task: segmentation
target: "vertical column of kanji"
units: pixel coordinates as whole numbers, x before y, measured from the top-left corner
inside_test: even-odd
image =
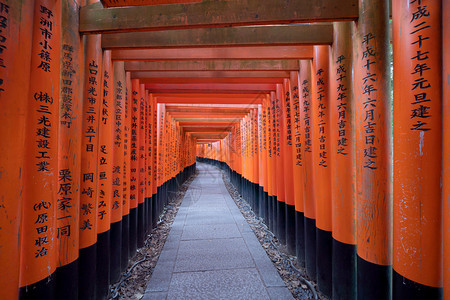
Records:
[[[298,263],[304,267],[305,261],[305,252],[304,229],[304,210],[303,187],[303,165],[304,165],[302,153],[302,148],[305,146],[301,143],[304,139],[302,136],[301,127],[302,127],[300,115],[300,100],[299,77],[299,73],[293,70],[290,74],[290,103],[291,108],[292,146],[293,183],[294,194],[295,216],[295,251]]]
[[[145,161],[146,157],[145,152],[146,145],[145,140],[146,131],[145,130],[145,103],[146,93],[144,84],[139,84],[139,118],[138,122],[139,130],[138,137],[139,143],[138,152],[139,170],[138,193],[138,204],[137,243],[137,247],[139,248],[143,247],[144,243],[145,231],[145,216],[146,206],[145,199],[146,177],[147,177],[146,170]]]
[[[153,141],[153,98],[153,94],[149,93],[147,101],[147,119],[146,123],[147,129],[147,143],[146,147],[147,159],[147,172],[148,176],[147,187],[147,198],[148,196],[147,203],[147,231],[150,233],[152,229],[152,221],[153,199],[153,151],[154,151],[152,143]]]
[[[56,278],[56,291],[55,298],[78,299],[78,269],[79,235],[78,227],[79,219],[80,173],[80,166],[81,158],[80,154],[81,140],[82,109],[81,92],[82,77],[79,71],[82,57],[81,48],[81,39],[78,32],[78,10],[80,6],[80,1],[76,0],[62,2],[62,37],[61,60],[61,78],[59,112],[59,135],[58,186],[56,238],[58,253]]]
[[[354,46],[355,106],[355,135],[357,206],[357,290],[359,299],[388,299],[391,294],[391,247],[392,239],[391,173],[390,169],[391,159],[391,117],[389,51],[389,14],[388,1],[380,0],[359,0],[359,17],[355,37],[353,41]]]
[[[442,119],[442,93],[441,2],[422,0],[393,1],[393,58],[394,64],[393,155],[393,298],[398,299],[416,298],[427,299],[442,299],[442,228],[441,209]]]
[[[307,274],[312,278],[316,278],[316,208],[313,184],[313,163],[312,142],[313,138],[312,129],[312,115],[311,111],[312,107],[311,100],[311,61],[307,60],[300,60],[300,78],[299,76],[300,103],[301,136],[304,137],[304,146],[302,150],[303,156],[303,180],[302,184],[304,204],[304,211],[305,221],[304,225],[305,235],[305,263]]]
[[[123,177],[124,175],[124,135],[126,95],[126,78],[123,61],[113,61],[113,68],[114,72],[113,77],[113,104],[112,102],[113,112],[111,116],[113,124],[113,139],[112,182],[111,217],[110,242],[111,246],[110,251],[110,282],[113,283],[119,279],[121,270],[122,228],[123,209],[124,181]]]
[[[102,60],[101,39],[101,35],[90,35],[86,37],[85,48],[83,99],[82,133],[81,146],[81,182],[80,186],[81,192],[80,198],[79,225],[80,234],[79,283],[79,297],[85,299],[90,299],[95,298],[96,268],[97,217],[97,205],[96,201],[98,192],[97,188],[98,168],[98,131],[100,116],[100,107],[102,91],[101,89],[102,79]]]
[[[283,98],[281,100],[282,104],[283,120],[285,125],[284,130],[284,136],[283,140],[284,146],[284,153],[283,151],[284,158],[285,186],[286,204],[285,208],[286,224],[286,237],[287,251],[291,254],[295,254],[296,250],[295,227],[295,201],[294,192],[293,169],[293,161],[292,152],[293,150],[292,139],[291,98],[291,84],[290,79],[285,78],[283,82],[284,92]]]
[[[266,98],[264,102],[265,112],[264,110],[265,116],[265,137],[266,141],[265,148],[267,159],[266,173],[265,177],[266,185],[266,201],[265,208],[266,212],[265,217],[265,221],[269,228],[271,228],[271,204],[273,199],[272,170],[272,137],[271,118],[270,97],[270,93]]]
[[[254,184],[253,188],[254,192],[254,202],[255,210],[254,208],[255,213],[259,216],[260,215],[259,208],[259,186],[261,183],[259,179],[259,171],[262,166],[260,166],[259,161],[260,154],[259,153],[259,143],[260,145],[259,137],[258,120],[259,112],[259,108],[255,108],[253,116],[253,132],[252,137],[254,142],[253,145],[253,172]],[[260,104],[257,105],[260,107]]]
[[[331,194],[330,187],[331,181],[330,177],[329,144],[330,135],[329,123],[329,46],[314,46],[314,52],[312,70],[312,85],[313,89],[312,102],[312,124],[313,136],[312,140],[313,148],[313,155],[314,197],[316,204],[316,227],[317,279],[319,288],[326,296],[331,296],[331,277],[332,273],[331,269],[332,245],[332,221]]]
[[[264,151],[264,145],[265,139],[263,123],[263,117],[264,111],[263,104],[258,104],[257,123],[258,149],[258,161],[257,165],[259,165],[259,172],[258,176],[259,180],[258,189],[258,200],[259,208],[258,206],[259,213],[259,217],[264,219],[265,213],[264,187],[266,183],[264,179],[264,175],[266,172],[267,165],[265,163],[265,159],[266,159]]]
[[[130,231],[130,198],[131,192],[130,188],[131,172],[131,134],[132,112],[132,91],[131,76],[130,72],[125,72],[125,106],[123,140],[123,151],[124,155],[123,174],[122,207],[122,236],[121,259],[121,271],[123,271],[127,268],[129,259],[131,256],[129,249],[130,241],[129,237]]]
[[[330,133],[331,189],[333,230],[332,279],[332,295],[342,299],[356,299],[356,223],[354,158],[353,145],[354,141],[352,99],[353,82],[352,67],[352,51],[350,42],[352,37],[352,22],[335,22],[334,27],[334,39],[332,49],[330,72]]]
[[[139,140],[140,100],[140,88],[138,79],[131,79],[131,111],[130,115],[131,119],[130,136],[130,213],[129,244],[129,253],[130,257],[134,256],[136,252],[137,246],[138,215],[138,206],[139,184]]]
[[[443,193],[442,197],[443,205],[443,232],[444,230],[443,251],[444,255],[443,260],[443,275],[444,299],[450,299],[450,255],[447,253],[450,253],[450,133],[447,129],[443,134]],[[442,42],[443,64],[442,84],[443,86],[443,128],[450,128],[450,84],[449,80],[450,76],[450,39],[447,37],[450,36],[450,0],[444,0],[442,9]]]
[[[35,1],[33,22],[30,84],[27,105],[27,119],[24,161],[23,204],[22,211],[20,289],[19,298],[49,298],[53,295],[54,281],[51,277],[56,268],[56,216],[58,179],[57,175],[58,159],[58,143],[59,113],[58,106],[60,77],[61,5],[52,1]],[[0,24],[7,24],[7,18],[2,15]],[[4,5],[2,14],[6,14]]]
[[[157,104],[157,206],[156,217],[158,217],[162,207],[162,193],[161,188],[163,181],[163,142],[164,120],[164,104]]]
[[[0,264],[3,270],[0,276],[0,297],[7,299],[18,299],[18,294],[20,263],[20,231],[23,196],[22,198],[23,186],[22,173],[24,166],[26,116],[28,109],[27,101],[29,96],[29,89],[32,33],[34,5],[34,0],[25,1],[3,0],[0,3],[0,46],[1,50],[0,57],[0,133],[5,142],[0,143],[0,172],[2,176],[0,183],[0,205],[2,209],[0,213],[0,246],[2,253],[0,257]]]
[[[278,176],[277,172],[280,168],[280,165],[277,165],[277,126],[278,120],[277,122],[276,94],[275,92],[271,92],[270,107],[271,111],[272,143],[271,147],[272,149],[272,184],[273,196],[271,206],[271,211],[272,219],[271,217],[272,231],[276,233],[277,227],[277,213],[278,191],[277,176]]]
[[[152,103],[152,113],[153,117],[152,128],[153,128],[152,145],[153,149],[152,156],[153,163],[152,168],[153,170],[152,175],[153,179],[152,190],[152,227],[156,227],[158,212],[158,204],[157,199],[158,201],[157,190],[158,186],[157,181],[158,177],[158,160],[157,162],[158,156],[157,148],[158,142],[158,135],[157,126],[158,122],[157,107],[157,100],[154,96]]]
[[[276,89],[276,120],[277,118],[276,127],[276,156],[277,170],[277,191],[276,216],[277,220],[275,232],[281,244],[286,244],[286,211],[285,204],[286,206],[285,180],[287,175],[284,169],[284,151],[285,147],[284,143],[285,135],[285,123],[283,117],[283,105],[285,93],[284,92],[284,88],[282,84],[277,84]]]
[[[98,160],[98,184],[97,207],[98,211],[97,226],[97,259],[96,292],[97,298],[103,298],[107,297],[109,282],[110,250],[110,231],[112,188],[113,149],[113,76],[114,74],[112,66],[111,55],[111,50],[105,50],[103,54],[103,75],[102,94],[100,106],[99,123],[98,135],[99,137]],[[100,82],[95,84],[100,87]]]

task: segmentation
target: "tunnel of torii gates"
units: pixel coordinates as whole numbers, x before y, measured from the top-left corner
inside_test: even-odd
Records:
[[[450,0],[345,0],[299,1],[215,0],[88,0],[0,0],[0,267],[0,299],[104,299],[110,284],[115,283],[156,223],[173,192],[195,171],[196,159],[221,166],[246,200],[318,284],[319,291],[334,299],[450,299]]]

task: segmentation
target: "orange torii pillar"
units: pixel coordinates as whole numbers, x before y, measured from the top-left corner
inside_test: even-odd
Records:
[[[98,212],[97,217],[97,259],[96,292],[97,298],[105,298],[108,293],[109,280],[110,252],[110,217],[111,209],[112,187],[113,148],[113,121],[112,117],[113,111],[113,71],[110,50],[105,50],[103,54],[103,84],[97,83],[98,87],[102,86],[102,93],[100,105],[100,112],[98,116],[99,122],[98,134],[99,138],[98,159],[98,181],[97,208]]]
[[[313,180],[313,161],[312,142],[313,138],[312,129],[312,106],[311,99],[312,95],[311,82],[311,61],[307,60],[300,60],[299,86],[300,94],[300,115],[301,125],[300,129],[303,140],[303,180],[302,184],[304,204],[304,215],[305,261],[306,270],[310,278],[316,278],[316,210],[314,197]]]
[[[356,217],[354,169],[354,153],[353,104],[352,48],[351,44],[352,22],[335,22],[334,27],[334,38],[330,60],[330,132],[331,190],[333,233],[332,268],[332,295],[337,299],[356,299]]]
[[[123,142],[124,162],[123,167],[122,212],[122,236],[121,259],[121,272],[127,268],[129,259],[131,255],[129,250],[130,240],[129,236],[130,232],[130,198],[131,192],[130,188],[131,176],[131,141],[132,107],[132,91],[131,76],[130,72],[125,72],[125,99],[124,122]]]
[[[275,101],[276,94],[272,91],[269,98],[268,105],[268,128],[269,152],[268,150],[269,158],[269,179],[271,190],[271,194],[269,194],[268,213],[269,223],[268,221],[269,229],[274,232],[276,218],[275,213],[277,192],[276,179],[276,124],[275,120],[276,100]]]
[[[441,49],[441,1],[393,1],[393,24],[394,81],[393,132],[393,280],[393,299],[442,299],[442,293],[442,205],[441,199],[442,129],[442,51],[450,51],[450,49]]]
[[[254,109],[253,112],[252,131],[253,145],[252,149],[253,157],[253,180],[254,180],[253,184],[254,210],[257,216],[259,216],[259,187],[260,183],[259,178],[259,170],[261,167],[259,164],[259,141],[258,118],[258,109]]]
[[[156,218],[158,218],[161,211],[164,205],[162,186],[163,185],[164,167],[163,163],[164,163],[163,156],[164,152],[163,148],[164,146],[164,142],[163,138],[165,137],[164,131],[165,117],[165,105],[158,103],[157,106],[157,166],[157,205]]]
[[[57,270],[55,274],[56,288],[54,298],[59,299],[78,299],[78,273],[79,239],[78,231],[79,217],[80,178],[81,142],[82,106],[81,96],[82,74],[81,70],[82,62],[81,41],[78,31],[78,15],[79,1],[68,1],[62,3],[62,25],[64,29],[62,33],[61,58],[61,77],[59,109],[59,119],[60,125],[59,130],[58,183],[57,216],[56,232],[58,257],[57,262]]]
[[[56,225],[58,181],[58,149],[59,109],[58,105],[60,81],[61,3],[59,2],[41,0],[35,1],[33,22],[30,80],[26,114],[27,120],[25,143],[20,146],[25,147],[23,171],[23,199],[21,227],[20,276],[20,285],[19,298],[31,299],[36,298],[50,298],[53,293],[55,281],[52,275],[56,269],[57,261]],[[19,169],[23,166],[13,166]]]
[[[153,132],[152,139],[152,145],[153,149],[152,156],[153,161],[152,166],[152,177],[153,181],[152,186],[152,227],[156,227],[157,222],[158,218],[158,204],[157,199],[158,201],[157,190],[158,186],[157,181],[158,177],[158,155],[157,151],[158,139],[157,131],[158,117],[156,96],[152,100],[152,112],[153,116],[152,123]]]
[[[273,195],[271,211],[272,215],[272,231],[277,235],[277,215],[278,191],[278,182],[277,173],[280,169],[280,165],[278,164],[277,157],[278,156],[277,151],[278,147],[277,140],[277,128],[278,124],[277,111],[277,101],[276,96],[277,98],[276,92],[271,92],[271,110],[272,132],[272,152],[273,157],[272,162],[272,173]]]
[[[146,169],[146,157],[145,150],[146,146],[145,135],[146,135],[145,128],[145,115],[146,111],[145,107],[146,97],[145,85],[140,83],[139,88],[139,99],[138,97],[139,105],[138,125],[139,129],[137,138],[139,142],[138,151],[138,156],[139,166],[138,170],[139,174],[138,187],[138,204],[137,211],[138,209],[137,234],[137,247],[140,248],[144,246],[145,232],[146,225],[145,215],[146,207],[145,198],[147,174]]]
[[[114,75],[113,76],[113,85],[112,89],[113,97],[112,109],[113,135],[112,184],[111,215],[110,244],[111,244],[110,255],[110,282],[113,283],[119,279],[122,268],[121,266],[122,234],[123,202],[123,194],[124,182],[123,178],[124,172],[124,139],[126,84],[126,78],[123,61],[115,61],[113,64]]]
[[[258,143],[259,163],[258,161],[259,169],[259,177],[258,198],[259,208],[258,206],[259,213],[259,217],[265,220],[266,218],[266,190],[267,181],[265,179],[265,175],[267,172],[266,140],[265,131],[265,108],[263,103],[262,105],[258,105]]]
[[[154,147],[152,146],[153,138],[153,95],[149,93],[147,96],[147,100],[146,109],[147,109],[146,116],[146,123],[147,141],[146,145],[147,163],[147,174],[148,178],[147,183],[146,192],[147,212],[146,210],[147,224],[146,230],[149,234],[153,227],[152,215],[153,203],[153,156]]]
[[[276,214],[277,221],[275,229],[275,233],[281,244],[286,245],[286,207],[285,178],[286,176],[284,168],[284,161],[285,157],[284,152],[285,147],[284,143],[285,135],[285,123],[283,119],[283,107],[282,102],[284,102],[284,88],[282,84],[276,84],[276,116],[277,120],[276,135],[276,153],[277,173],[276,177],[277,181],[277,193]]]
[[[295,214],[295,253],[299,264],[304,267],[305,263],[304,210],[304,202],[303,195],[304,191],[303,184],[303,169],[304,163],[302,150],[304,146],[304,135],[303,138],[301,128],[303,127],[300,116],[301,116],[300,111],[301,91],[299,87],[299,73],[295,71],[290,71],[290,80],[291,86],[290,91],[291,95],[290,99],[291,103],[292,149],[293,178],[294,186],[293,185],[294,192]]]
[[[443,262],[443,291],[444,299],[446,300],[450,299],[450,215],[450,132],[447,130],[443,132],[443,187],[442,197],[443,205],[443,246],[444,253]],[[447,37],[450,36],[450,0],[444,0],[442,10],[442,42],[443,64],[442,84],[443,86],[443,128],[450,128],[450,83],[448,80],[450,77],[450,50],[450,39]]]
[[[81,182],[80,187],[81,193],[80,197],[79,228],[80,240],[79,283],[79,297],[83,299],[90,299],[95,297],[96,270],[97,226],[97,217],[98,171],[98,145],[99,141],[98,131],[100,119],[100,104],[102,100],[102,60],[101,39],[101,35],[90,35],[86,37],[85,48],[86,49],[84,71],[83,104],[83,110],[81,150]]]
[[[389,14],[388,1],[359,0],[359,15],[354,42],[354,53],[355,121],[355,136],[357,209],[357,287],[358,299],[389,299],[391,295],[391,249],[392,235],[390,167],[391,161],[391,127],[389,82],[390,84],[389,55]]]
[[[320,291],[331,298],[332,254],[332,221],[330,165],[330,123],[329,117],[330,112],[329,89],[329,45],[323,46],[314,46],[314,52],[312,72],[312,83],[313,89],[312,102],[312,126],[313,136],[312,140],[313,148],[313,167],[314,197],[316,205],[316,254],[317,280]]]
[[[293,174],[292,139],[292,134],[293,130],[291,112],[291,84],[289,79],[284,79],[283,83],[284,91],[283,97],[280,99],[282,104],[283,121],[285,125],[284,129],[283,144],[284,149],[283,153],[284,157],[284,163],[283,167],[285,174],[284,180],[285,182],[285,199],[286,237],[287,251],[291,254],[295,254],[296,250],[295,225],[295,207],[294,184]]]
[[[271,102],[271,95],[269,94],[264,102],[265,112],[265,129],[266,138],[267,168],[267,174],[265,175],[265,179],[267,183],[267,198],[265,219],[266,223],[271,230],[272,227],[272,204],[274,195],[273,190],[273,186],[272,175],[273,169],[272,165],[273,153],[272,142],[273,144],[272,127]]]
[[[0,18],[7,20],[4,24],[1,35],[2,40],[0,44],[3,50],[0,56],[2,63],[0,70],[0,131],[3,138],[6,142],[0,143],[0,150],[2,154],[0,158],[0,171],[2,175],[0,182],[0,199],[8,199],[2,202],[3,208],[0,212],[0,247],[2,251],[0,258],[0,264],[3,270],[0,276],[0,297],[8,299],[18,299],[20,264],[20,233],[23,199],[23,178],[21,173],[24,166],[26,126],[26,121],[28,105],[31,58],[32,57],[31,48],[34,6],[32,1],[19,1],[2,1],[0,8]]]
[[[139,153],[140,139],[139,141],[140,131],[139,123],[140,117],[140,85],[138,79],[131,79],[131,111],[130,115],[131,119],[130,138],[131,139],[130,146],[130,167],[131,165],[130,174],[130,214],[129,241],[129,256],[132,257],[135,255],[137,248],[138,212],[139,179]]]

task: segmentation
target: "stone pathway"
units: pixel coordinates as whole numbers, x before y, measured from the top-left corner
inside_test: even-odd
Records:
[[[143,300],[156,299],[294,299],[254,234],[225,188],[220,170],[207,164],[197,163],[198,175],[189,188],[181,205],[147,288]]]

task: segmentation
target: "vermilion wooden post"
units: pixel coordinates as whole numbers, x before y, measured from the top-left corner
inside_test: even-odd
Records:
[[[122,228],[124,184],[124,152],[125,136],[124,136],[126,101],[126,77],[124,67],[124,62],[116,61],[113,64],[114,75],[113,76],[113,86],[112,90],[113,96],[113,112],[111,117],[113,124],[113,137],[112,186],[111,213],[111,231],[110,278],[110,282],[113,283],[119,279],[121,270],[122,242]]]
[[[450,299],[450,255],[447,254],[450,253],[450,132],[446,129],[443,133],[443,193],[442,197],[443,201],[443,238],[444,236],[443,245],[444,245],[443,250],[444,255],[443,260],[443,285],[444,289],[443,294],[445,300]],[[450,54],[448,50],[450,47],[450,39],[446,38],[450,35],[450,0],[444,0],[442,10],[442,42],[443,64],[442,84],[443,86],[443,128],[450,128],[450,83],[448,80],[450,77]]]
[[[266,212],[266,223],[271,230],[272,226],[272,204],[274,195],[273,188],[272,172],[273,172],[272,162],[273,158],[273,149],[272,145],[273,141],[272,130],[272,125],[271,102],[271,98],[270,93],[266,99],[265,104],[265,108],[266,138],[267,142],[266,146],[267,160],[267,173],[266,177],[267,183],[267,193],[268,199],[267,197]]]
[[[290,72],[290,91],[291,95],[290,99],[291,107],[292,146],[293,181],[295,212],[295,252],[298,263],[303,267],[305,263],[305,249],[304,226],[304,201],[303,197],[304,189],[303,184],[304,160],[302,151],[304,146],[304,136],[302,136],[301,128],[303,127],[300,110],[301,92],[299,82],[299,74],[296,70],[295,71]]]
[[[58,105],[60,80],[61,8],[61,3],[52,1],[41,0],[34,3],[30,81],[29,93],[27,97],[27,124],[26,128],[23,178],[23,200],[21,230],[20,289],[19,298],[47,298],[52,296],[55,281],[51,276],[56,268],[56,233],[56,224],[58,177],[58,145],[59,111]],[[14,168],[23,166],[10,166]]]
[[[131,134],[132,94],[132,90],[131,77],[129,72],[125,72],[125,103],[124,126],[124,137],[123,150],[124,154],[123,175],[122,213],[122,236],[121,259],[121,271],[125,270],[128,265],[128,261],[130,257],[129,245],[130,241],[129,237],[130,229],[130,198],[131,192],[130,188],[131,170]]]
[[[277,207],[278,197],[277,170],[279,169],[279,165],[277,165],[277,123],[276,100],[276,93],[271,91],[270,100],[271,133],[272,141],[271,145],[272,151],[272,163],[271,161],[272,169],[272,179],[271,177],[272,185],[272,189],[273,195],[271,203],[271,221],[270,223],[272,226],[271,230],[276,233],[277,231]]]
[[[262,140],[263,162],[263,174],[262,172],[264,182],[263,189],[263,213],[264,211],[263,217],[266,224],[268,224],[269,216],[268,212],[269,194],[269,187],[270,183],[269,178],[270,178],[269,161],[269,153],[268,155],[270,144],[269,146],[268,129],[269,129],[268,108],[269,95],[266,95],[265,99],[263,99],[262,112]]]
[[[107,296],[109,283],[110,250],[110,236],[112,185],[113,147],[113,84],[113,75],[114,75],[111,58],[111,50],[105,50],[103,54],[103,85],[100,81],[95,85],[101,88],[101,97],[99,97],[100,105],[100,111],[98,116],[99,122],[98,134],[99,138],[98,159],[98,181],[97,208],[98,212],[97,217],[97,259],[96,292],[97,298],[103,298]]]
[[[0,143],[0,150],[2,154],[0,158],[0,171],[2,175],[0,182],[0,199],[8,199],[2,202],[3,208],[0,212],[0,247],[2,251],[0,258],[0,265],[3,266],[3,271],[0,275],[0,297],[7,299],[18,299],[20,261],[20,228],[22,216],[23,194],[23,183],[22,170],[24,166],[26,126],[26,118],[28,107],[29,88],[31,59],[32,55],[31,48],[34,6],[34,0],[20,2],[9,0],[1,2],[0,11],[0,16],[7,20],[2,31],[2,46],[3,51],[0,56],[4,65],[0,69],[0,133],[6,142]]]
[[[153,95],[150,93],[147,100],[147,119],[146,123],[147,129],[147,143],[146,147],[147,159],[147,172],[148,176],[147,187],[147,232],[151,232],[152,228],[152,224],[153,196],[152,198],[153,192],[153,154],[154,150],[153,143],[153,106],[154,108],[153,101]]]
[[[392,218],[390,165],[392,164],[391,155],[391,111],[389,86],[390,82],[389,57],[389,10],[387,1],[369,0],[359,0],[359,17],[354,41],[354,51],[355,96],[356,164],[357,202],[357,285],[358,299],[389,299],[391,295],[391,268]]]
[[[394,1],[392,10],[393,22],[393,44],[394,62],[393,151],[394,155],[393,178],[393,298],[398,299],[441,299],[442,295],[442,227],[441,210],[442,122],[442,86],[441,5],[440,1]]]
[[[88,299],[95,297],[96,268],[97,226],[97,202],[96,202],[98,191],[97,185],[98,171],[98,145],[99,109],[102,98],[102,62],[101,39],[101,35],[91,35],[86,37],[85,48],[84,78],[83,97],[83,116],[81,148],[81,172],[80,221],[79,225],[80,233],[80,253],[79,276],[79,297]]]
[[[352,22],[335,22],[334,27],[334,38],[330,60],[330,151],[332,215],[333,228],[332,283],[332,296],[341,299],[356,299],[356,222],[354,152],[354,137],[353,86],[352,55],[352,47],[350,42],[352,38]]]
[[[331,295],[331,278],[332,272],[331,267],[332,263],[331,259],[332,253],[332,222],[330,166],[330,128],[329,73],[329,46],[314,46],[314,54],[312,68],[312,83],[313,91],[311,105],[312,103],[312,126],[313,136],[312,140],[313,148],[313,167],[314,197],[316,205],[316,223],[317,267],[317,279],[319,288],[321,292],[330,297]]]
[[[260,183],[259,176],[259,169],[263,166],[260,166],[259,161],[260,154],[259,153],[259,141],[258,118],[258,108],[253,110],[253,118],[252,137],[254,142],[253,145],[253,176],[254,180],[253,189],[254,205],[254,209],[255,213],[259,216],[260,215],[259,208],[259,187]]]
[[[157,136],[158,138],[157,131],[158,118],[157,111],[157,107],[156,96],[152,101],[153,125],[153,154],[152,152],[153,160],[153,184],[152,188],[153,196],[152,194],[153,199],[152,204],[152,224],[154,228],[156,226],[157,218],[158,207],[157,198],[158,200],[157,192],[158,184],[157,180],[158,172],[158,160],[157,162],[158,156],[157,147],[158,143]]]
[[[284,168],[284,151],[285,147],[283,142],[285,137],[285,123],[283,119],[283,107],[282,102],[284,102],[284,88],[282,84],[277,84],[276,91],[276,116],[277,120],[276,135],[276,159],[277,167],[280,166],[277,170],[277,176],[276,174],[277,184],[277,200],[278,200],[276,209],[277,213],[277,224],[275,232],[279,240],[282,244],[286,244],[286,210],[285,206],[286,204],[285,181],[286,174]]]
[[[144,84],[139,84],[139,99],[138,97],[139,105],[139,116],[138,125],[139,129],[137,137],[139,141],[138,152],[139,169],[138,170],[139,174],[138,187],[138,212],[137,247],[139,248],[143,247],[144,243],[145,231],[145,212],[146,208],[145,197],[145,191],[147,175],[145,161],[146,157],[145,152],[146,145],[145,138],[146,133],[145,130],[145,103],[146,93]]]
[[[282,104],[283,120],[285,125],[284,130],[285,134],[283,139],[284,153],[283,151],[284,159],[285,187],[286,204],[285,208],[286,224],[286,240],[288,253],[295,254],[296,250],[295,227],[295,204],[293,170],[293,159],[292,155],[293,147],[293,130],[291,112],[292,111],[291,100],[292,95],[291,90],[291,84],[290,79],[284,79],[283,84],[284,90],[284,94],[281,100]]]
[[[265,204],[264,189],[267,184],[265,180],[265,173],[267,173],[267,169],[265,147],[266,140],[265,139],[265,129],[263,124],[264,114],[264,105],[258,105],[257,121],[258,129],[257,134],[258,132],[258,158],[259,172],[258,176],[259,180],[258,191],[258,205],[259,217],[265,219]]]
[[[138,79],[131,79],[131,111],[130,118],[131,116],[130,139],[131,139],[130,146],[130,167],[131,165],[130,174],[130,232],[129,253],[130,257],[134,257],[137,247],[137,239],[138,217],[138,206],[139,184],[139,150],[140,142],[139,138],[140,130],[139,126],[140,112],[140,88]]]
[[[304,162],[303,173],[303,192],[305,221],[304,225],[305,233],[305,263],[307,274],[312,278],[316,278],[316,209],[313,185],[313,162],[312,141],[313,137],[312,126],[312,108],[311,99],[312,95],[311,82],[311,62],[306,60],[300,60],[299,86],[300,94],[300,106],[301,134],[304,138],[303,157]]]
[[[59,125],[58,184],[57,215],[56,232],[58,257],[57,262],[57,270],[55,274],[56,285],[55,298],[78,299],[78,268],[79,246],[79,235],[78,226],[79,222],[80,176],[81,148],[82,98],[81,94],[82,76],[81,68],[82,64],[81,39],[78,33],[78,25],[79,21],[77,15],[80,4],[78,0],[62,2],[62,19],[61,24],[64,29],[62,33],[61,56],[60,96],[59,105]]]

